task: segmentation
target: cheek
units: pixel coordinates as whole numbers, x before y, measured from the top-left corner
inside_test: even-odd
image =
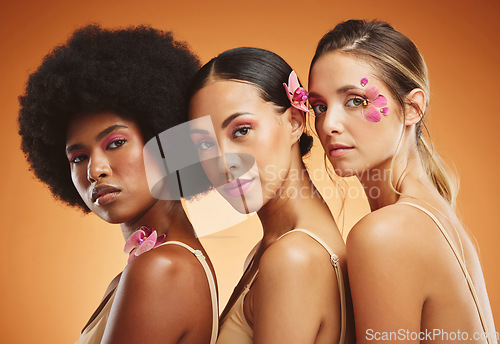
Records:
[[[89,183],[87,179],[87,172],[83,166],[78,166],[72,169],[71,170],[71,177],[73,184],[77,190],[81,197],[84,192],[89,184]]]

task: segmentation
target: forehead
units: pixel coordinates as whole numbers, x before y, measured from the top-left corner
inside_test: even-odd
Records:
[[[310,75],[309,85],[311,90],[316,87],[333,84],[347,84],[347,83],[359,86],[360,80],[365,77],[370,78],[376,77],[375,69],[368,63],[364,60],[347,53],[335,52],[325,54],[318,59],[313,66]]]
[[[214,121],[218,121],[224,116],[239,112],[248,112],[255,111],[260,107],[267,103],[261,98],[259,89],[255,86],[251,84],[243,82],[227,80],[217,80],[211,82],[199,90],[193,97],[190,102],[190,111],[189,109],[190,118],[193,119],[205,116],[210,115]]]
[[[66,134],[66,143],[69,144],[78,141],[84,141],[90,139],[94,140],[96,136],[104,130],[115,125],[127,126],[127,131],[131,131],[140,135],[141,135],[140,129],[134,121],[126,119],[112,112],[99,112],[101,113],[96,113],[76,116],[69,122]]]

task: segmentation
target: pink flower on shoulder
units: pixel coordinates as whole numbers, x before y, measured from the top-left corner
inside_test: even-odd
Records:
[[[380,94],[379,88],[375,85],[371,85],[367,87],[366,86],[364,94],[365,98],[363,102],[363,106],[362,113],[365,118],[370,121],[375,122],[379,122],[381,119],[381,114],[385,116],[389,113],[389,108],[385,105],[387,105],[387,101],[386,97]],[[364,87],[368,84],[368,80],[365,76],[360,82],[361,86]]]
[[[164,242],[166,237],[165,234],[158,236],[156,230],[149,228],[143,225],[139,230],[135,231],[127,240],[125,244],[124,251],[127,254],[129,254],[128,262],[132,261],[136,257],[156,247]]]
[[[290,101],[292,106],[300,110],[310,114],[314,116],[305,104],[308,98],[308,92],[302,87],[301,87],[296,74],[295,71],[292,71],[289,76],[288,81],[288,86],[285,82],[283,85],[285,87],[287,95]]]

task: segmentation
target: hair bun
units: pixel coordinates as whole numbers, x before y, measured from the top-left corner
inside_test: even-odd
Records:
[[[312,147],[313,143],[313,137],[307,133],[305,132],[303,132],[301,136],[299,141],[299,145],[301,156],[305,156],[308,152],[309,153]]]

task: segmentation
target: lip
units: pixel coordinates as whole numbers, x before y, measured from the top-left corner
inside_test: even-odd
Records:
[[[111,203],[118,195],[118,194],[122,191],[117,188],[113,186],[107,185],[101,185],[94,187],[92,190],[92,202],[98,205],[105,205]]]
[[[354,149],[354,147],[339,143],[335,143],[337,144],[332,144],[328,146],[328,152],[330,157],[338,157],[346,154],[350,152]]]
[[[222,188],[226,194],[227,194],[231,197],[235,197],[244,195],[248,190],[253,183],[254,179],[236,179],[223,185]]]

